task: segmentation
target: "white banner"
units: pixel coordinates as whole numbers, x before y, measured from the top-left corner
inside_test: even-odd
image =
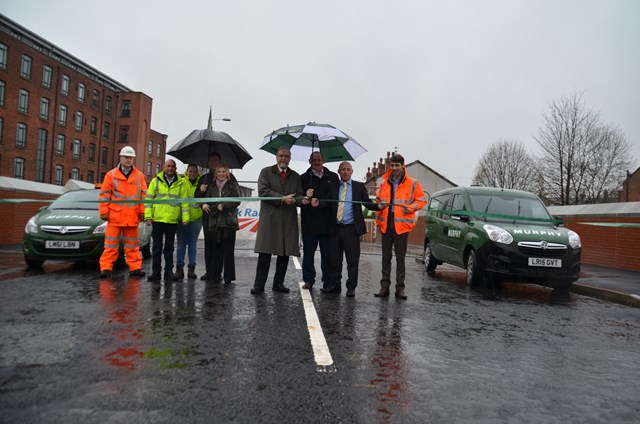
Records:
[[[236,240],[255,240],[258,227],[260,208],[260,201],[242,201],[238,209],[238,216],[239,230],[236,236]]]

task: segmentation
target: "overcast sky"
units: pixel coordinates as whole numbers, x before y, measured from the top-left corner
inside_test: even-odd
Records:
[[[264,135],[279,127],[313,121],[332,124],[348,133],[369,151],[354,162],[354,179],[363,181],[368,167],[396,148],[409,162],[418,159],[458,185],[470,185],[478,159],[498,139],[522,141],[531,153],[537,148],[534,138],[551,101],[576,91],[583,92],[586,106],[600,113],[603,121],[617,125],[632,144],[635,158],[640,159],[640,1],[632,0],[440,0],[393,0],[280,0],[176,1],[0,0],[1,13],[132,89],[153,97],[152,129],[168,135],[169,148],[194,129],[206,128],[210,104],[215,117],[230,118],[231,122],[214,122],[214,129],[229,133],[249,151],[254,159],[241,170],[234,171],[239,180],[256,180],[260,168],[275,163],[274,156],[258,149]],[[292,161],[291,167],[302,173],[309,163]]]

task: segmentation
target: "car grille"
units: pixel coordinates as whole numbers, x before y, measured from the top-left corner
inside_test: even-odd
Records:
[[[47,225],[41,225],[41,230],[47,233],[54,234],[70,235],[81,234],[86,232],[92,227],[88,226],[69,226]]]
[[[557,243],[550,243],[543,241],[538,242],[519,242],[518,247],[521,253],[532,256],[550,258],[561,258],[565,256],[568,249],[566,245]]]

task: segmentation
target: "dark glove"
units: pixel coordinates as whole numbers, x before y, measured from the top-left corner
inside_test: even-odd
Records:
[[[105,220],[103,221],[108,221],[109,217],[109,214],[107,213],[103,214],[100,214],[100,219]]]
[[[139,219],[140,221],[144,221],[144,213],[139,213]]]

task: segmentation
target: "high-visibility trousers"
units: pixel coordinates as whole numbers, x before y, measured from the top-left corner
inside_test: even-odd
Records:
[[[130,270],[132,271],[141,269],[142,265],[142,260],[139,248],[139,243],[138,226],[113,226],[108,224],[105,233],[104,250],[100,260],[100,267],[101,271],[113,269],[113,263],[118,259],[119,251],[120,239],[123,239],[125,258]]]

